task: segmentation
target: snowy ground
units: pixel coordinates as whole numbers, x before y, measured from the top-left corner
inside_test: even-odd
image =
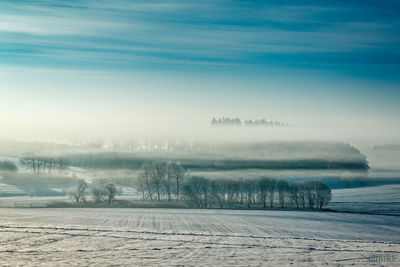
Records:
[[[52,202],[64,201],[65,202],[72,201],[70,197],[66,196],[42,196],[38,197],[38,196],[33,197],[25,196],[15,196],[11,197],[0,197],[0,208],[5,208],[3,207],[10,208],[8,207],[29,208],[33,208],[46,207],[46,205]]]
[[[332,190],[332,201],[335,202],[372,202],[370,201],[377,202],[400,202],[400,184],[390,184],[386,185],[372,186],[353,188],[339,189]]]
[[[0,209],[0,262],[6,266],[35,266],[43,264],[62,266],[148,265],[259,266],[319,266],[323,265],[340,266],[344,265],[369,266],[399,266],[400,258],[400,217],[390,216],[313,212],[273,211],[204,210],[152,209]]]
[[[393,214],[400,215],[400,184],[372,186],[358,188],[340,189],[332,190],[332,200],[328,207],[336,210],[347,211],[366,212],[378,214]]]

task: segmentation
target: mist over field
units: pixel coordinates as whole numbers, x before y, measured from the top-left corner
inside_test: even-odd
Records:
[[[117,118],[106,122],[96,118],[77,126],[78,116],[67,122],[39,118],[34,126],[26,124],[9,127],[5,122],[0,143],[0,205],[3,218],[0,225],[3,238],[0,247],[15,255],[7,258],[0,256],[1,262],[24,263],[30,261],[22,251],[36,252],[34,264],[80,264],[99,265],[115,262],[119,265],[132,264],[201,264],[217,265],[230,259],[232,264],[289,264],[285,259],[289,253],[294,262],[304,262],[304,252],[315,251],[309,259],[323,265],[345,261],[358,265],[374,262],[396,263],[399,254],[397,237],[399,229],[397,219],[400,214],[400,158],[399,141],[395,124],[315,120],[306,123],[300,119],[284,120],[242,118],[166,119],[122,122]],[[184,255],[188,248],[199,253]],[[274,252],[274,257],[266,256],[265,250]],[[171,253],[183,255],[181,259],[176,259]],[[99,235],[94,243],[92,235]],[[61,253],[61,257],[55,255],[54,251]],[[101,250],[101,260],[96,256]]]
[[[400,30],[399,2],[392,0],[370,1],[296,1],[128,0],[20,1],[0,0],[0,266],[354,266],[399,266],[400,256]]]

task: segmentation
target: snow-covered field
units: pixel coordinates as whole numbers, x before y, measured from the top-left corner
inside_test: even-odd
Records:
[[[389,185],[371,186],[358,188],[340,189],[332,190],[332,200],[328,207],[337,210],[345,211],[366,212],[380,214],[393,214],[400,215],[400,184],[393,184]]]
[[[11,207],[24,208],[39,208],[46,207],[47,204],[54,202],[62,201],[66,202],[70,202],[72,201],[70,197],[66,196],[45,196],[41,197],[35,196],[36,197],[22,196],[14,196],[12,197],[0,197],[0,208],[7,208]]]
[[[316,266],[327,265],[336,266],[349,265],[364,266],[377,264],[376,260],[380,260],[379,266],[398,266],[400,259],[400,217],[390,216],[313,212],[271,211],[148,209],[0,209],[0,261],[2,266],[37,266],[41,264],[63,266],[82,266],[91,265],[98,266],[121,265],[140,266],[147,265],[258,266]]]
[[[343,189],[336,189],[332,190],[332,202],[400,202],[400,184],[387,184],[389,185],[384,185],[363,187]]]

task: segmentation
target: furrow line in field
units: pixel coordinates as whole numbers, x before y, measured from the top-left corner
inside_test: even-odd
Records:
[[[167,239],[165,239],[154,237],[141,237],[110,235],[103,235],[81,234],[77,234],[65,232],[53,232],[53,233],[41,231],[23,231],[7,229],[6,231],[1,231],[3,232],[37,234],[41,235],[52,234],[64,235],[72,237],[93,237],[95,236],[99,238],[112,238],[116,239],[135,240],[166,242],[177,242],[189,244],[200,244],[209,246],[212,245],[218,246],[219,248],[224,247],[235,248],[239,247],[252,248],[256,247],[261,248],[275,249],[284,248],[289,248],[299,250],[316,251],[339,252],[347,251],[348,252],[372,252],[369,250],[362,249],[358,249],[352,250],[347,248],[339,249],[328,248],[308,247],[301,246],[301,247],[286,245],[269,245],[249,243],[245,243],[246,240],[243,240],[244,243],[238,243],[216,242],[208,240],[204,241],[198,240]],[[374,252],[385,253],[400,253],[400,251],[392,250],[374,250]],[[304,240],[307,241],[318,241],[316,240]],[[231,236],[226,238],[232,238]]]
[[[124,233],[145,234],[167,236],[180,236],[203,237],[216,237],[237,238],[266,239],[280,239],[282,240],[289,239],[309,241],[333,242],[356,243],[377,244],[391,244],[400,245],[400,242],[373,240],[375,241],[363,240],[353,240],[331,239],[312,238],[291,236],[267,236],[245,235],[221,234],[194,233],[192,232],[181,233],[165,232],[159,232],[139,230],[129,230],[107,229],[84,228],[68,227],[59,227],[37,226],[12,226],[0,225],[0,229],[42,229],[46,230],[67,231],[82,231],[102,233]]]

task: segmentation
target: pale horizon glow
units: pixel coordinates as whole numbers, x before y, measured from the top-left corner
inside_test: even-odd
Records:
[[[35,3],[5,1],[0,4],[0,138],[32,140],[64,140],[78,138],[132,138],[141,136],[206,138],[218,135],[208,126],[213,117],[265,118],[276,121],[284,121],[294,126],[283,130],[261,130],[256,135],[246,130],[229,135],[250,138],[296,140],[302,139],[333,140],[346,142],[395,143],[400,141],[397,135],[400,128],[400,110],[399,47],[400,41],[398,28],[400,21],[393,10],[397,4],[391,1],[383,1],[380,5],[368,0],[361,6],[351,3],[320,3],[316,1],[296,6],[282,3],[230,2],[131,1],[73,1],[69,3]]]

